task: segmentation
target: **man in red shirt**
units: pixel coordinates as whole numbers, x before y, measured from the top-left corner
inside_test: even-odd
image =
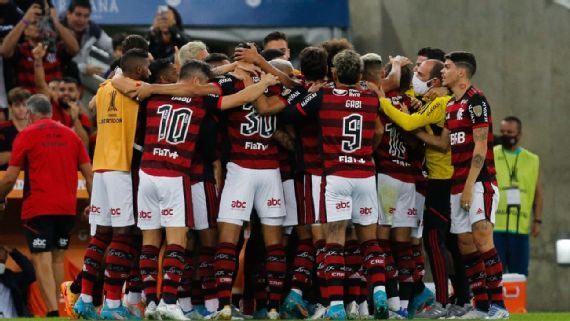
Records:
[[[88,191],[91,192],[92,172],[89,157],[79,137],[69,128],[51,119],[52,115],[51,103],[46,96],[38,94],[29,98],[26,103],[31,125],[20,132],[14,142],[8,169],[0,182],[0,199],[4,199],[16,183],[21,167],[25,170],[24,195],[21,216],[28,245],[32,254],[32,261],[36,270],[41,272],[37,276],[48,312],[48,316],[58,316],[57,289],[56,284],[63,282],[63,261],[64,251],[68,248],[71,230],[74,224],[76,212],[77,176],[77,168],[81,171],[85,178]]]

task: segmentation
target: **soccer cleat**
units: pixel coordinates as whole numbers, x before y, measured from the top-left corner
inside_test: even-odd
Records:
[[[253,315],[253,319],[266,319],[268,313],[267,308],[263,307],[258,310],[255,311]]]
[[[79,298],[73,307],[73,311],[75,312],[78,317],[89,320],[100,320],[101,316],[98,314],[96,309],[93,303],[86,303],[80,298]]]
[[[271,308],[267,314],[267,319],[272,320],[278,320],[280,317],[279,313],[276,308]]]
[[[185,316],[193,320],[199,320],[206,319],[213,313],[209,311],[208,311],[206,307],[203,305],[195,305],[190,311],[186,312],[185,311]]]
[[[333,305],[329,306],[327,310],[325,315],[325,319],[330,320],[346,320],[347,318],[346,312],[343,304],[335,304],[337,305]]]
[[[435,295],[431,290],[426,287],[424,287],[423,291],[415,295],[410,302],[408,308],[409,313],[411,317],[423,310],[425,307],[430,306],[435,302]]]
[[[508,311],[504,308],[493,303],[490,307],[488,315],[485,319],[509,319],[510,315]]]
[[[347,318],[350,320],[355,320],[359,319],[360,315],[359,310],[359,305],[355,302],[357,301],[353,301],[348,304],[347,303],[346,310]]]
[[[232,316],[231,320],[245,320],[246,318],[244,314],[237,308],[233,305],[231,307]]]
[[[125,306],[132,315],[139,319],[143,319],[145,310],[145,306],[143,302],[142,301],[137,304],[125,304]]]
[[[400,310],[394,312],[398,315],[402,317],[402,319],[408,319],[409,316],[408,309],[404,308],[400,308]]]
[[[387,297],[386,292],[380,290],[373,293],[374,311],[374,315],[376,319],[387,319],[388,317],[388,310]]]
[[[190,320],[190,319],[186,317],[182,311],[182,310],[178,304],[159,304],[159,305],[156,309],[156,310],[159,314],[162,320],[178,320],[183,321]]]
[[[153,301],[151,301],[147,306],[144,311],[144,318],[148,320],[162,320],[162,319],[159,312],[157,310],[157,306],[155,302]]]
[[[305,318],[309,315],[307,303],[303,300],[302,295],[294,291],[291,291],[284,300],[282,306],[282,314],[290,318],[301,319]]]
[[[365,300],[359,304],[359,319],[364,320],[371,319],[374,317],[370,315],[369,311],[368,302]]]
[[[414,318],[419,319],[436,319],[443,318],[447,316],[447,311],[439,302],[435,302],[435,303],[425,308],[422,312],[418,313],[415,314]]]
[[[448,319],[452,319],[461,317],[471,309],[471,305],[466,303],[463,307],[458,305],[452,304],[447,304],[446,307],[447,313],[446,318]]]
[[[404,319],[402,316],[395,312],[391,310],[389,310],[388,315],[388,319],[395,320],[393,319],[397,320],[401,320]]]
[[[120,307],[114,308],[109,308],[105,302],[100,312],[100,317],[105,320],[140,320],[140,318],[138,318],[130,313],[128,309],[123,305],[118,306]]]
[[[211,315],[211,319],[216,320],[231,320],[232,318],[232,309],[230,305],[225,305],[222,309],[215,312]]]
[[[65,305],[65,311],[70,318],[71,319],[78,319],[79,315],[76,314],[73,308],[79,297],[79,294],[76,294],[72,292],[70,288],[73,282],[74,281],[64,281],[60,286],[60,293],[64,301]]]
[[[328,309],[321,304],[322,303],[317,303],[314,308],[314,313],[308,318],[311,320],[317,320],[322,319],[325,317],[327,310]]]
[[[457,318],[458,319],[485,319],[488,315],[488,313],[473,308],[468,311],[462,316]]]

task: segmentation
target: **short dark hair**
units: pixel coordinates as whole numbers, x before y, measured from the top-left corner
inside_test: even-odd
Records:
[[[68,12],[72,12],[74,11],[76,7],[80,7],[90,9],[88,10],[92,11],[92,7],[90,1],[91,0],[71,0],[71,1],[68,7]]]
[[[283,56],[284,54],[284,52],[282,50],[278,49],[266,49],[261,52],[261,56],[267,61],[271,61],[272,60]]]
[[[299,55],[300,65],[301,71],[305,79],[310,81],[323,79],[327,74],[327,52],[322,47],[318,47],[310,46],[312,47],[307,47],[302,50]]]
[[[114,50],[115,50],[119,47],[123,46],[123,41],[126,39],[127,35],[126,33],[116,33],[112,38],[112,45]]]
[[[282,32],[278,31],[273,31],[263,38],[263,44],[264,48],[266,44],[271,41],[279,40],[283,40],[287,42],[288,42],[288,40],[286,34]]]
[[[401,73],[399,90],[403,92],[406,91],[411,88],[411,84],[413,76],[413,74],[412,65],[401,66]],[[391,72],[392,65],[393,64],[389,63],[385,65],[385,73],[388,74]]]
[[[173,14],[175,19],[175,23],[178,29],[181,30],[183,29],[183,24],[181,16],[179,12],[173,7],[169,5],[168,4],[168,9],[171,10]]]
[[[468,74],[468,79],[475,75],[476,69],[477,67],[475,58],[473,54],[469,52],[463,51],[455,51],[445,55],[445,59],[448,59],[452,61],[457,65],[461,67],[466,69]]]
[[[78,86],[79,86],[79,82],[76,78],[67,76],[65,77],[64,77],[59,81],[62,83],[72,83]]]
[[[149,67],[150,73],[151,71],[151,75],[149,78],[149,83],[157,83],[163,74],[172,63],[171,59],[167,58],[160,58],[162,59],[157,59],[152,62]]]
[[[209,63],[223,62],[225,60],[231,61],[229,57],[225,54],[221,53],[210,53],[204,60],[204,62]]]
[[[130,34],[132,35],[128,35],[123,41],[122,44],[123,48],[123,52],[126,52],[132,49],[141,49],[148,52],[149,50],[149,44],[147,40],[143,37],[139,35],[135,34]]]
[[[438,60],[444,62],[445,60],[445,52],[439,48],[425,47],[419,50],[417,54],[419,56],[423,56],[427,58],[428,59],[433,59]]]
[[[187,79],[193,76],[197,76],[197,74],[201,74],[208,79],[213,79],[214,75],[209,65],[205,62],[195,59],[190,59],[183,65],[180,71],[179,79]]]
[[[328,72],[328,76],[332,79],[332,69],[333,65],[332,61],[333,61],[335,55],[343,50],[348,49],[353,49],[353,45],[345,38],[336,38],[325,41],[320,44],[327,52],[328,56],[327,60],[327,64],[329,68]]]
[[[362,72],[363,67],[363,63],[360,58],[360,55],[353,50],[347,49],[342,51],[335,55],[333,59],[333,66],[335,67],[338,80],[341,84],[352,85],[357,83]]]
[[[27,99],[31,96],[31,92],[28,90],[22,87],[15,87],[8,91],[7,95],[8,103],[11,105],[15,103],[25,103]]]
[[[125,72],[134,72],[134,70],[138,65],[139,62],[144,59],[148,59],[148,52],[141,49],[134,48],[136,49],[131,49],[127,51],[123,55],[120,60],[120,68]]]
[[[518,128],[518,132],[521,133],[522,131],[522,123],[520,119],[518,117],[514,116],[508,116],[504,118],[503,121],[510,122],[514,122],[516,123]]]

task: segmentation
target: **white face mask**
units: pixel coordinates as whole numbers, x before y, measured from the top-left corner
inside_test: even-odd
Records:
[[[0,275],[3,275],[4,274],[6,269],[6,265],[4,263],[0,263]]]
[[[419,96],[423,96],[430,88],[428,85],[429,80],[425,82],[418,78],[417,73],[414,73],[412,80],[413,87],[414,89],[414,93]]]

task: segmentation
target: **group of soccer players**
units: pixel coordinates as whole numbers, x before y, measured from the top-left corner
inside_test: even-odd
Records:
[[[112,80],[103,83],[95,97],[98,131],[93,166],[95,172],[89,213],[93,236],[86,251],[82,272],[63,289],[73,316],[89,319],[240,319],[252,315],[259,319],[300,318],[323,319],[413,318],[509,318],[502,297],[502,268],[491,238],[498,197],[492,151],[492,121],[490,107],[483,93],[470,84],[477,67],[474,55],[467,52],[444,53],[431,47],[420,51],[415,67],[407,58],[397,56],[384,65],[379,54],[359,55],[346,40],[335,39],[301,50],[298,71],[287,61],[288,51],[257,50],[253,43],[237,46],[234,63],[216,63],[217,68],[197,59],[151,62],[144,46],[126,51]],[[241,313],[231,295],[245,233],[249,235],[245,251],[245,286]],[[436,296],[423,285],[424,263],[422,241],[428,253],[436,286]],[[453,274],[454,301],[449,300],[448,275]],[[455,272],[447,272],[450,251]],[[94,307],[101,302],[101,292],[105,294],[100,312]]]

